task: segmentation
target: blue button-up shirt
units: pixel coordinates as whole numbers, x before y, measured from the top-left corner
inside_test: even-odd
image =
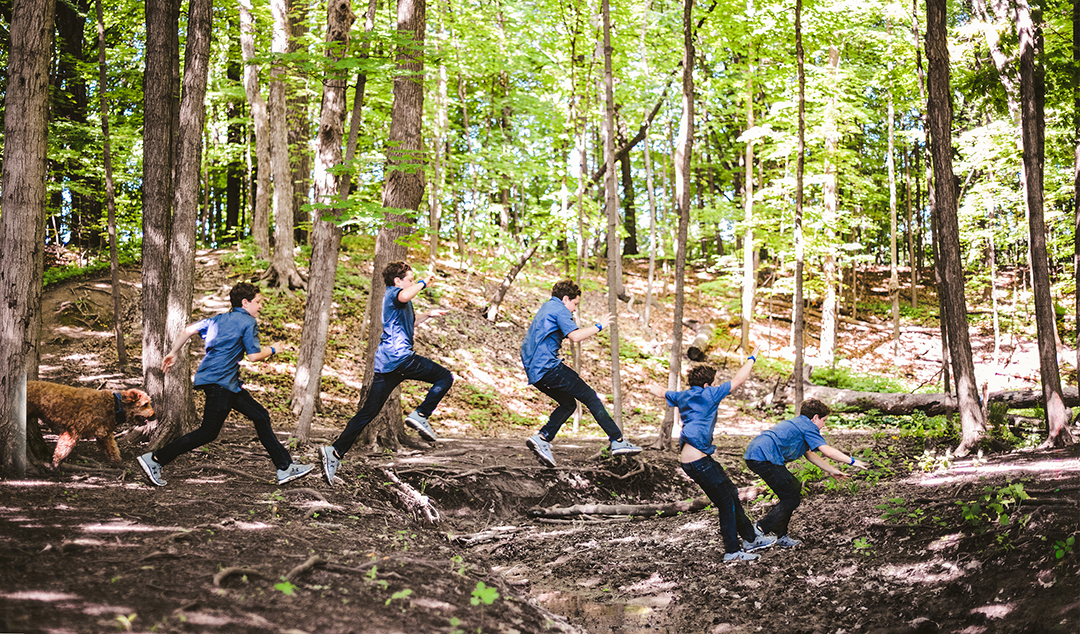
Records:
[[[520,354],[530,385],[536,383],[549,371],[561,363],[558,356],[564,337],[578,328],[572,314],[559,298],[553,297],[543,304],[531,323],[520,350]]]
[[[773,463],[781,466],[788,462],[792,462],[811,450],[816,450],[821,446],[827,444],[818,427],[810,418],[801,415],[791,420],[783,421],[772,428],[763,432],[750,443],[744,457],[746,459]]]
[[[730,393],[731,385],[729,381],[719,386],[693,386],[683,391],[666,391],[665,396],[667,405],[678,408],[682,425],[680,442],[689,444],[706,455],[711,455],[716,451],[712,440],[717,419],[718,403]]]
[[[411,302],[402,303],[398,302],[398,294],[404,289],[392,285],[385,290],[382,309],[383,319],[383,332],[375,355],[374,372],[379,373],[391,372],[414,353],[413,347],[415,320],[415,313]]]
[[[204,341],[206,354],[198,369],[193,382],[195,386],[214,384],[219,385],[235,393],[241,390],[239,362],[246,354],[255,354],[261,351],[256,319],[243,308],[235,307],[230,311],[196,322],[195,326]]]

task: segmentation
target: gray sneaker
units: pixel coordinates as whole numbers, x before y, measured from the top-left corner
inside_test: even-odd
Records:
[[[622,440],[611,441],[610,448],[611,453],[613,456],[622,455],[630,455],[642,452],[642,448],[635,445],[624,439]]]
[[[775,541],[775,545],[782,548],[791,548],[800,546],[804,543],[800,540],[794,539],[787,535],[785,535],[780,537]]]
[[[415,410],[407,416],[405,420],[405,424],[417,431],[420,436],[429,442],[437,442],[437,437],[428,422],[428,418],[421,415]]]
[[[751,561],[758,559],[759,555],[749,553],[745,551],[738,551],[733,553],[726,553],[724,556],[724,562]]]
[[[777,542],[777,538],[774,536],[759,535],[753,542],[742,540],[743,551],[750,552],[766,548]]]
[[[556,465],[551,449],[551,443],[543,439],[539,433],[527,439],[526,443],[527,447],[532,450],[541,464],[548,467],[555,467]]]
[[[277,481],[279,485],[282,485],[307,475],[313,471],[314,466],[310,465],[304,465],[293,463],[287,468],[277,470]]]
[[[336,471],[340,465],[340,459],[335,454],[333,446],[321,446],[319,451],[323,468],[324,474],[329,484],[333,486],[334,482],[334,478]]]
[[[153,459],[152,451],[142,455],[137,458],[138,463],[153,485],[158,486],[164,486],[168,483],[162,478],[162,465]]]

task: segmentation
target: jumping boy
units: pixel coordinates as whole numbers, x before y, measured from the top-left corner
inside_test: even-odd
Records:
[[[561,427],[576,409],[576,401],[583,403],[608,436],[612,455],[638,454],[642,449],[625,440],[621,431],[608,412],[598,396],[573,369],[562,363],[558,356],[564,337],[576,343],[599,333],[610,323],[611,315],[602,316],[594,325],[579,329],[573,317],[581,298],[581,290],[572,280],[561,280],[553,286],[551,299],[544,303],[531,323],[520,351],[529,383],[556,401],[559,405],[550,415],[548,423],[535,435],[525,442],[542,464],[553,468],[556,464],[551,451],[551,443]]]
[[[770,546],[777,538],[756,534],[753,523],[746,514],[739,499],[737,489],[722,467],[712,456],[716,449],[712,441],[720,401],[733,390],[741,386],[749,376],[756,358],[756,350],[729,381],[721,384],[716,377],[716,369],[707,365],[694,366],[688,373],[689,389],[682,391],[666,391],[655,385],[648,388],[656,396],[665,398],[668,406],[678,408],[682,424],[680,439],[680,460],[683,471],[702,488],[718,512],[725,551],[724,562],[751,561],[759,557],[749,552]]]
[[[386,288],[382,305],[383,331],[374,361],[374,376],[365,401],[355,416],[351,419],[333,445],[320,447],[320,454],[325,477],[331,485],[341,460],[370,421],[374,419],[396,387],[408,378],[433,384],[423,402],[405,418],[405,422],[427,441],[435,442],[437,438],[428,420],[453,383],[453,376],[445,367],[413,352],[414,328],[430,318],[446,314],[447,310],[439,309],[416,315],[410,301],[429,285],[424,280],[416,281],[411,266],[403,261],[390,262],[384,269],[382,275]]]
[[[784,548],[799,546],[802,542],[788,535],[789,521],[801,500],[801,483],[784,465],[802,456],[836,479],[847,479],[848,475],[832,466],[823,458],[813,452],[817,451],[826,457],[864,470],[868,465],[826,444],[821,432],[831,411],[827,405],[816,399],[806,399],[802,404],[800,416],[782,422],[763,432],[750,443],[744,456],[745,461],[750,470],[762,478],[779,500],[764,518],[757,522],[755,527],[760,534],[772,533],[778,536],[776,545]]]
[[[183,346],[196,333],[204,340],[206,355],[200,364],[193,381],[195,388],[205,392],[205,401],[202,424],[198,429],[175,440],[162,449],[139,456],[136,460],[151,482],[157,486],[165,486],[161,468],[183,454],[211,442],[216,439],[230,411],[235,410],[252,420],[260,441],[277,467],[277,484],[285,484],[308,474],[314,466],[294,463],[289,453],[277,438],[272,428],[268,411],[243,388],[240,380],[239,361],[245,355],[253,363],[276,355],[276,347],[262,348],[259,342],[257,320],[263,300],[256,286],[242,281],[230,291],[231,311],[190,324],[176,339],[171,350],[162,361],[162,371],[166,372],[172,367]]]

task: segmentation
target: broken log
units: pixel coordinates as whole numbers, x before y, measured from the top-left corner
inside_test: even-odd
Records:
[[[887,415],[909,415],[918,410],[932,416],[956,412],[958,399],[953,394],[920,394],[863,392],[806,384],[804,388],[804,398],[816,398],[836,410],[862,412],[874,410]],[[988,402],[1004,403],[1010,410],[1043,406],[1041,390],[994,391],[988,395]],[[1062,391],[1066,407],[1080,407],[1080,394],[1076,387],[1065,387]],[[775,402],[793,403],[793,391],[788,388],[778,391]]]
[[[707,353],[710,346],[713,335],[714,329],[711,323],[703,323],[699,325],[695,338],[688,349],[687,355],[692,361],[699,362],[704,361],[707,357]]]

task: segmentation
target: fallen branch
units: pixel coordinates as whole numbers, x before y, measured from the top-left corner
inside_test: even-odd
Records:
[[[454,541],[467,547],[496,540],[505,537],[512,537],[522,529],[516,526],[499,526],[469,535],[460,535],[455,537]]]
[[[213,465],[205,465],[201,468],[224,472],[243,477],[259,483],[266,483],[266,479],[252,475],[252,474],[227,466]]]
[[[681,502],[662,504],[631,505],[627,504],[617,505],[604,505],[596,504],[565,507],[533,508],[528,513],[531,517],[554,518],[582,515],[601,515],[650,516],[661,517],[675,515],[679,513],[700,511],[710,504],[709,500],[704,497],[699,497],[687,502]]]
[[[220,587],[222,582],[228,577],[233,575],[254,576],[264,578],[268,578],[265,574],[253,569],[241,567],[228,567],[217,572],[213,577],[213,586]]]
[[[393,482],[398,485],[397,495],[407,510],[412,513],[416,519],[420,520],[420,512],[423,516],[430,524],[438,524],[441,519],[437,510],[431,503],[430,499],[408,484],[401,481],[393,471],[384,468],[380,470]]]
[[[327,562],[317,555],[313,555],[305,561],[291,569],[285,576],[285,580],[290,582],[300,575],[320,564],[326,563]]]

